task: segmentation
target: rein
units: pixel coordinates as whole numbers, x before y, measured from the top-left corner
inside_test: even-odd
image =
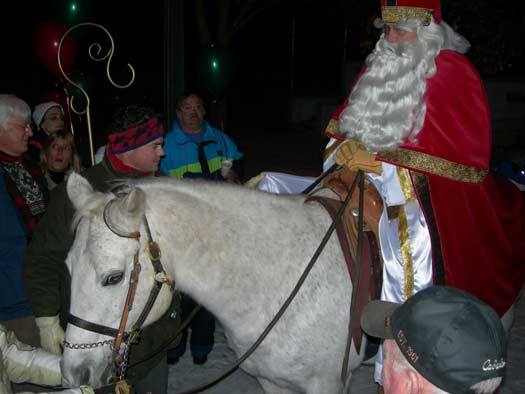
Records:
[[[307,187],[299,194],[308,194],[327,176],[338,168],[338,165],[334,163],[332,166],[325,171]]]
[[[127,312],[131,311],[132,301],[127,311],[129,297],[134,297],[140,271],[140,265],[138,261],[138,250],[134,258],[134,272],[136,263],[138,267],[136,282],[132,271],[126,305],[123,312],[118,330],[94,323],[89,322],[71,315],[69,322],[82,328],[116,338],[113,344],[114,349],[117,354],[117,361],[121,360],[122,364],[117,364],[119,368],[119,380],[124,379],[129,345],[138,333],[142,324],[150,311],[163,283],[168,283],[173,286],[171,282],[166,276],[160,260],[160,247],[152,240],[148,222],[144,215],[144,222],[148,238],[148,248],[150,256],[156,275],[156,284],[152,290],[149,298],[139,318],[129,334],[124,331],[127,319]],[[298,281],[279,310],[258,338],[252,345],[229,369],[219,376],[205,384],[177,394],[191,394],[201,392],[215,385],[233,373],[258,347],[270,332],[289,306],[302,286],[344,214],[359,180],[364,179],[362,171],[359,171],[353,182],[347,195],[334,217],[331,224]],[[109,344],[113,341],[104,341],[91,344],[70,344],[64,341],[64,346],[74,349],[83,348],[90,348]],[[106,219],[106,211],[112,200],[106,206],[104,212],[104,219],[108,227],[117,235],[130,238],[140,239],[140,233],[133,233],[124,235],[113,230]],[[301,194],[305,194],[312,190],[317,184],[338,166],[333,165]],[[199,308],[199,305],[184,322],[183,327],[191,320]],[[123,340],[126,346],[123,355],[118,354],[121,341]],[[360,201],[359,213],[362,213],[362,205]],[[157,276],[164,277],[164,281],[157,279]],[[164,350],[164,344],[158,351]],[[363,198],[360,193],[360,200]],[[352,298],[356,297],[352,293]]]
[[[193,394],[201,392],[215,385],[230,375],[251,355],[267,336],[291,303],[300,289],[327,243],[332,235],[341,219],[342,218],[359,180],[364,179],[363,172],[360,170],[354,180],[346,197],[333,219],[331,224],[302,274],[297,283],[279,310],[258,338],[253,344],[229,369],[219,376],[206,384],[193,388],[183,392],[179,392],[176,394]],[[319,181],[335,169],[335,165],[320,176]],[[318,182],[314,182],[313,188]]]
[[[356,282],[352,286],[352,291],[349,318],[348,334],[342,366],[341,375],[341,380],[344,385],[346,383],[348,366],[352,340],[352,325],[356,324],[355,319],[351,318],[355,316],[356,300],[361,278],[361,274],[360,274],[362,262],[363,244],[364,210],[364,173],[360,170],[357,175],[352,186],[353,188],[359,178],[359,196],[358,219],[358,229],[357,250],[355,262],[355,267],[356,275],[355,273]],[[355,348],[358,354],[359,354],[360,349]]]
[[[161,254],[160,249],[157,243],[153,241],[148,221],[145,215],[143,217],[143,223],[145,227],[148,241],[148,252],[155,274],[155,282],[153,287],[150,292],[148,299],[141,313],[129,332],[125,331],[129,315],[129,313],[132,309],[140,276],[141,268],[139,258],[140,246],[134,256],[133,269],[130,276],[128,291],[124,308],[121,317],[118,329],[91,322],[70,314],[68,319],[69,323],[86,330],[115,338],[114,341],[110,340],[92,343],[78,344],[74,344],[64,341],[64,346],[71,349],[82,349],[93,348],[106,345],[112,345],[116,364],[118,369],[117,374],[118,381],[124,379],[127,366],[130,345],[138,340],[141,328],[144,322],[147,318],[159,294],[163,284],[167,284],[173,289],[173,281],[168,278],[161,262]],[[134,232],[126,234],[117,231],[111,224],[108,219],[108,210],[110,206],[115,200],[111,200],[104,208],[104,220],[106,225],[112,232],[121,237],[130,238],[134,239],[140,243],[141,232]]]

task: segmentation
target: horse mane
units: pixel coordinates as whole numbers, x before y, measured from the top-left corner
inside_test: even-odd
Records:
[[[222,182],[215,182],[202,179],[179,179],[162,175],[161,177],[147,177],[135,179],[118,179],[110,181],[110,191],[105,193],[95,191],[87,197],[81,207],[77,209],[72,222],[72,229],[76,228],[82,218],[102,214],[106,203],[122,194],[127,194],[131,189],[136,187],[142,189],[146,194],[146,204],[148,200],[148,194],[161,195],[168,193],[176,193],[182,198],[205,201],[208,206],[220,206],[232,204],[256,204],[263,200],[270,201],[273,206],[285,207],[291,204],[296,205],[298,200],[304,200],[305,196],[299,195],[277,195],[239,185]],[[223,194],[227,199],[219,198]]]
[[[138,187],[142,189],[147,193],[151,190],[157,192],[173,192],[206,201],[210,205],[223,205],[225,201],[218,201],[216,197],[220,196],[224,192],[232,202],[266,200],[271,200],[273,205],[280,205],[297,204],[297,200],[304,200],[305,195],[279,195],[250,188],[240,185],[217,181],[211,181],[203,179],[179,179],[172,177],[163,176],[161,177],[150,177],[124,181],[120,186],[133,187]]]

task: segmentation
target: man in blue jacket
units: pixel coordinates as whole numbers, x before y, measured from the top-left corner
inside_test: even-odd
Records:
[[[167,133],[164,145],[165,156],[161,162],[160,169],[162,173],[179,178],[186,178],[225,179],[231,181],[238,181],[238,162],[242,155],[238,150],[236,144],[223,132],[213,127],[204,119],[205,111],[202,98],[197,93],[190,93],[182,96],[177,100],[176,107],[177,120],[173,123],[173,129]],[[226,168],[221,171],[221,167],[233,164],[229,172]]]
[[[176,106],[177,119],[173,125],[173,129],[166,135],[164,145],[165,157],[161,159],[160,170],[164,174],[180,178],[201,178],[211,180],[224,180],[232,182],[239,182],[238,174],[239,160],[242,156],[234,142],[223,132],[213,127],[204,119],[205,111],[202,98],[196,93],[183,94],[177,101]],[[194,363],[199,365],[205,363],[214,343],[215,320],[213,315],[202,307],[192,320],[189,326],[191,330],[190,347]],[[179,345],[168,353],[168,362],[175,363],[186,350],[187,333],[186,329]],[[183,322],[197,304],[189,297],[183,294],[181,302]]]

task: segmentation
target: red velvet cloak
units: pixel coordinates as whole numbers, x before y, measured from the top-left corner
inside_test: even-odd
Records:
[[[426,176],[431,203],[429,207],[422,205],[426,217],[435,219],[438,243],[444,265],[446,285],[464,289],[492,306],[501,317],[516,299],[525,281],[525,203],[523,194],[509,181],[490,172],[489,167],[492,140],[489,111],[485,90],[477,72],[464,56],[456,52],[445,50],[436,58],[437,74],[428,80],[425,98],[427,107],[424,125],[414,142],[407,141],[397,150],[390,152],[381,152],[376,159],[397,165]],[[346,101],[333,116],[332,120],[337,121],[341,111],[346,105]],[[326,131],[334,135],[334,123]],[[433,258],[437,255],[433,242]]]

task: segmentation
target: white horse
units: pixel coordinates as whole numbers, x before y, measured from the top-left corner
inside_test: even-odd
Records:
[[[127,325],[128,330],[137,319],[154,283],[154,274],[147,252],[146,232],[143,217],[147,218],[153,239],[158,243],[162,252],[162,262],[168,276],[174,279],[177,289],[189,295],[214,314],[223,327],[230,346],[239,357],[251,346],[274,316],[294,287],[331,223],[331,218],[318,203],[304,203],[305,196],[278,196],[229,184],[167,178],[145,179],[128,184],[130,192],[125,196],[95,192],[87,181],[79,175],[71,174],[67,184],[67,191],[77,210],[76,238],[66,262],[71,274],[71,314],[89,321],[114,328],[118,327],[128,288],[128,282],[135,254],[138,250],[142,270],[135,300]],[[333,235],[292,303],[273,329],[257,349],[240,367],[257,379],[266,393],[336,394],[348,390],[351,373],[362,361],[365,343],[363,339],[358,357],[353,344],[351,349],[347,383],[343,384],[340,377],[347,339],[352,286],[337,236]],[[111,346],[100,346],[88,349],[65,349],[63,357],[64,382],[69,385],[90,384],[96,387],[106,382],[112,359]],[[72,345],[108,341],[112,338],[68,324],[65,340]],[[164,286],[144,325],[152,323],[166,311],[172,296],[168,286]],[[141,240],[120,237],[109,229],[103,218],[104,207],[112,200],[108,221],[123,233],[141,232]]]

